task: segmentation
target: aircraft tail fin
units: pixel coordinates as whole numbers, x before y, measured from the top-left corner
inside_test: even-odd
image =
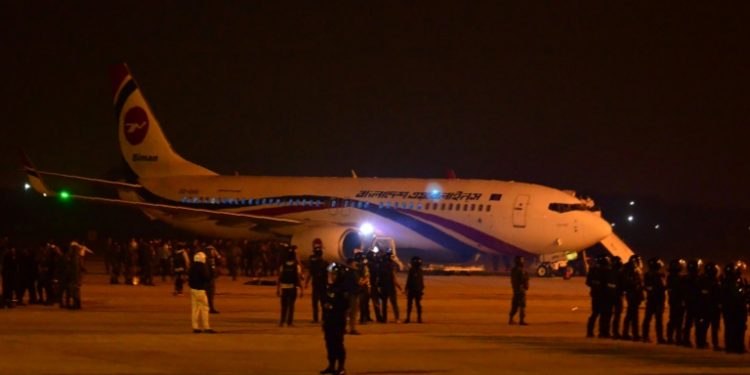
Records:
[[[114,114],[118,125],[118,133],[120,148],[123,156],[130,168],[140,177],[156,177],[186,175],[217,175],[214,172],[184,159],[174,151],[165,136],[158,122],[131,73],[127,65],[123,63],[113,67],[112,72]]]

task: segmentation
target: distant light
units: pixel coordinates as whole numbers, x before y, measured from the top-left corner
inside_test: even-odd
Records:
[[[31,188],[31,185],[29,183],[25,183],[24,186],[24,190],[27,191]]]
[[[634,217],[635,216],[631,215],[627,217],[628,222],[632,222],[634,221]]]
[[[371,235],[374,231],[374,227],[369,223],[365,223],[361,225],[359,229],[361,234],[366,235]]]
[[[656,224],[654,228],[658,230],[659,228],[660,230],[660,224]]]
[[[45,193],[41,194],[44,196],[42,197],[47,197],[47,194]]]
[[[629,204],[630,206],[634,206],[635,205],[635,201],[630,201]]]
[[[59,193],[60,200],[66,200],[70,199],[70,193],[67,191],[64,190]]]
[[[616,225],[616,223],[612,222],[611,225],[613,227],[617,226]]]
[[[376,246],[375,245],[372,249],[373,254],[374,253],[378,253],[379,252],[379,248]]]

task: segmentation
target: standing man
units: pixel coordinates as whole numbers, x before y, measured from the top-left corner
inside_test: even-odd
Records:
[[[360,324],[365,324],[372,321],[369,306],[371,284],[370,283],[370,277],[368,263],[364,253],[355,254],[355,260],[358,264],[358,267],[361,273],[360,284],[360,295],[359,299],[360,309]]]
[[[208,269],[206,265],[206,254],[200,251],[194,255],[194,262],[190,269],[188,282],[191,290],[192,329],[194,333],[216,333],[209,327],[209,312],[208,299],[206,291],[208,287],[210,280]]]
[[[663,261],[657,257],[649,260],[649,269],[644,278],[644,282],[646,293],[646,308],[642,332],[644,342],[650,342],[649,330],[652,317],[655,317],[655,324],[657,341],[660,345],[666,343],[663,334],[663,316],[665,301],[666,286],[664,280],[664,276],[662,272],[664,265]]]
[[[745,263],[740,261],[730,263],[725,267],[724,278],[724,282],[722,285],[722,308],[725,324],[725,347],[727,353],[742,354],[746,352],[744,340],[745,334],[747,327],[747,318],[748,314],[746,284],[742,276],[746,269]]]
[[[643,300],[643,280],[642,261],[640,256],[636,255],[632,255],[629,260],[624,269],[625,279],[625,287],[626,297],[628,305],[623,325],[623,332],[622,339],[629,340],[640,341],[639,320],[639,307]],[[632,337],[629,335],[632,331]]]
[[[218,270],[219,262],[221,257],[217,250],[213,245],[206,246],[206,250],[208,253],[206,259],[206,264],[209,274],[209,284],[207,290],[206,289],[208,299],[209,307],[209,312],[212,314],[217,314],[220,312],[215,309],[214,300],[216,283],[216,279],[218,276]]]
[[[370,277],[370,296],[375,314],[377,322],[383,322],[381,311],[379,282],[380,274],[380,260],[375,250],[371,250],[366,254],[368,270]]]
[[[413,303],[416,303],[417,317],[417,322],[422,324],[422,310],[421,301],[424,289],[424,283],[422,267],[422,259],[417,256],[413,256],[410,262],[411,266],[408,273],[405,289],[407,296],[407,313],[405,323],[410,323],[410,317]],[[511,320],[512,322],[513,313],[511,313]]]
[[[347,270],[345,266],[336,263],[332,263],[327,267],[328,275],[328,283],[323,302],[322,326],[326,345],[328,365],[324,370],[320,371],[321,374],[336,374],[341,375],[345,374],[345,367],[346,353],[344,345],[344,336],[346,328],[346,314],[349,300],[345,280]]]
[[[325,294],[327,283],[327,270],[328,264],[323,258],[323,246],[322,241],[318,238],[312,241],[313,252],[309,259],[309,272],[305,282],[305,287],[306,289],[312,279],[312,305],[313,323],[318,323],[318,308],[322,303],[322,299]]]
[[[684,320],[685,310],[685,305],[682,287],[684,282],[682,273],[685,267],[685,260],[681,259],[673,259],[670,263],[666,286],[668,293],[669,315],[669,320],[667,324],[667,343],[670,344],[676,343],[678,345],[682,345],[682,325]]]
[[[380,268],[380,275],[379,279],[380,285],[380,293],[382,300],[382,322],[386,324],[388,320],[387,313],[389,300],[390,301],[393,311],[396,323],[400,323],[399,314],[399,309],[397,299],[397,294],[396,290],[402,291],[402,288],[398,282],[396,275],[397,266],[393,260],[393,255],[390,249],[384,254]]]
[[[284,262],[280,267],[277,282],[277,295],[281,300],[281,315],[279,325],[281,328],[285,323],[289,326],[293,326],[294,312],[294,307],[297,297],[297,289],[300,288],[299,295],[302,298],[303,292],[301,282],[301,268],[297,259],[296,252],[296,246],[292,246],[287,249]]]
[[[613,339],[620,339],[621,337],[620,331],[622,312],[624,304],[623,302],[624,296],[624,282],[623,265],[621,257],[615,255],[612,259],[612,271],[615,277],[616,283],[616,294],[614,298],[611,328]]]
[[[182,295],[184,282],[183,278],[188,269],[190,264],[189,259],[189,251],[186,246],[186,242],[179,242],[177,245],[178,248],[175,252],[173,258],[173,268],[175,280],[174,281],[174,295]]]
[[[345,283],[348,289],[349,298],[348,307],[348,322],[349,328],[348,333],[352,335],[360,335],[360,332],[356,330],[356,326],[359,310],[359,300],[361,289],[361,278],[362,274],[359,268],[359,264],[353,258],[349,258],[346,262],[348,269]]]
[[[684,285],[683,293],[685,300],[685,309],[686,313],[685,318],[685,323],[683,329],[683,334],[682,345],[688,347],[692,347],[691,338],[691,331],[693,326],[697,326],[697,318],[700,289],[700,284],[701,272],[703,267],[703,263],[701,259],[690,259],[687,264],[688,275],[684,280]]]
[[[709,325],[711,327],[712,339],[712,347],[717,351],[722,349],[719,344],[718,334],[721,316],[721,292],[719,278],[719,265],[710,262],[705,265],[704,275],[700,278],[699,285],[700,289],[696,321],[696,347],[702,349],[707,348],[707,338]]]
[[[598,318],[601,326],[601,309],[604,292],[602,282],[602,270],[606,261],[606,257],[599,257],[593,264],[587,275],[585,284],[590,288],[591,304],[591,314],[588,320],[586,337],[590,338],[594,338],[594,327]]]
[[[512,325],[515,324],[514,318],[516,313],[519,312],[519,325],[528,325],[525,321],[526,293],[529,287],[529,277],[524,266],[524,257],[516,255],[513,268],[511,270],[511,284],[513,292],[513,296],[511,310],[509,316],[509,320],[508,324]]]
[[[10,308],[14,307],[14,296],[17,288],[16,283],[19,265],[18,264],[18,258],[15,247],[10,246],[4,252],[2,262],[2,288],[3,306]]]

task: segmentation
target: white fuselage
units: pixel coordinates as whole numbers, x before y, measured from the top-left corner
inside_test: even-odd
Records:
[[[570,193],[534,184],[488,180],[365,178],[217,176],[141,178],[140,182],[152,197],[169,203],[293,219],[311,223],[329,223],[334,226],[358,228],[365,223],[371,224],[378,234],[394,238],[399,249],[409,249],[434,260],[465,262],[479,254],[502,255],[537,255],[584,250],[611,234],[611,226],[596,212],[580,209],[582,201]],[[153,211],[148,214],[178,227],[209,236],[255,239],[282,236],[291,237],[310,228],[305,225],[262,228],[198,218],[170,215]],[[580,208],[564,212],[551,210],[550,203]]]

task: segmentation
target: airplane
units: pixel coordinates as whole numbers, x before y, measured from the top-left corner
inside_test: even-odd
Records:
[[[573,193],[535,184],[507,181],[470,179],[367,178],[359,177],[352,170],[352,177],[284,177],[221,175],[185,159],[174,151],[126,64],[118,64],[112,70],[114,95],[113,102],[121,154],[134,177],[132,181],[112,181],[38,170],[26,158],[24,165],[30,185],[46,196],[64,195],[68,198],[138,208],[152,219],[163,221],[177,228],[208,237],[257,240],[276,239],[297,246],[300,258],[310,255],[312,241],[318,237],[324,242],[326,259],[337,260],[351,257],[355,249],[386,238],[399,257],[420,256],[427,263],[469,264],[495,257],[525,256],[541,261],[542,266],[574,257],[579,252],[600,243],[612,253],[626,257],[633,253],[615,234],[591,200],[581,199]],[[119,198],[72,194],[66,191],[51,191],[41,179],[46,175],[116,188]]]

